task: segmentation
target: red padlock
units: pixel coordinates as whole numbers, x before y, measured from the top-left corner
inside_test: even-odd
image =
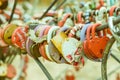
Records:
[[[103,36],[102,37],[94,34],[97,33],[95,31],[97,27],[101,25],[100,23],[97,23],[93,25],[92,30],[92,37],[89,41],[88,39],[88,48],[92,56],[97,58],[97,60],[101,59],[102,58],[102,54],[106,46],[108,41],[109,41],[109,39],[106,35],[105,31],[103,29]]]
[[[28,31],[28,29],[24,27],[19,27],[13,32],[12,37],[12,42],[13,44],[21,49],[25,49],[25,42],[27,39],[27,35],[26,34]]]

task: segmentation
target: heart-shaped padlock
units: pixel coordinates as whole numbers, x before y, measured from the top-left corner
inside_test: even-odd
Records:
[[[101,25],[100,23],[97,23],[93,25],[92,30],[92,38],[90,38],[92,39],[88,38],[90,36],[87,36],[88,39],[88,48],[92,56],[97,58],[98,60],[102,58],[102,54],[106,46],[108,41],[109,41],[109,39],[106,35],[105,31],[103,29],[103,36],[102,37],[100,36],[95,35],[96,32],[95,31],[97,27]],[[98,45],[98,43],[99,43],[99,44]]]

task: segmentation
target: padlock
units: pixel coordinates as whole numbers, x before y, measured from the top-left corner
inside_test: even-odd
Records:
[[[57,63],[67,63],[68,65],[68,63],[64,58],[62,55],[54,45],[51,41],[48,43],[48,47],[51,58]]]
[[[14,66],[10,64],[8,64],[7,67],[7,78],[11,79],[15,77],[17,73],[17,72]]]
[[[50,57],[46,54],[45,45],[47,45],[47,41],[46,43],[47,40],[45,41],[44,42],[39,44],[39,51],[43,58],[45,58],[45,59],[50,61]],[[45,35],[49,36],[47,35],[50,29],[51,29],[50,26],[47,26],[44,30],[44,32],[43,30],[41,34],[44,34],[39,37],[41,37]],[[52,33],[51,32],[51,34],[52,34]],[[46,38],[47,38],[47,37],[46,36]]]
[[[48,46],[50,54],[53,59],[54,60],[58,63],[67,63],[65,59],[63,57],[61,53],[62,52],[61,47],[61,42],[65,39],[63,38],[68,36],[63,32],[59,32],[57,35],[52,38],[51,39],[49,44],[48,42]],[[52,48],[52,50],[50,50],[50,45]],[[50,34],[47,35],[50,36]],[[53,49],[53,53],[52,51]],[[55,49],[56,49],[56,50],[55,51]],[[55,53],[56,53],[56,54],[55,55]]]
[[[9,24],[5,27],[7,28],[4,28],[3,33],[3,38],[6,44],[7,43],[9,45],[13,44],[12,43],[12,38],[11,40],[13,32],[18,26],[14,24]]]
[[[62,47],[62,53],[63,57],[67,60],[66,61],[70,63],[70,64],[73,63],[73,62],[75,59],[74,55],[75,57],[75,53],[79,46],[79,41],[77,39],[73,38],[65,38],[64,42],[61,43]],[[79,53],[79,55],[80,55],[80,54]]]
[[[66,40],[64,39],[68,37],[67,36],[64,32],[60,32],[60,33],[56,35],[56,36],[51,39],[51,41],[58,50],[61,54],[62,52],[62,45],[61,47],[62,43]]]
[[[106,46],[108,41],[109,41],[109,39],[106,35],[106,33],[103,29],[103,36],[102,37],[100,36],[96,36],[95,33],[96,28],[102,24],[97,23],[93,25],[92,30],[92,36],[91,40],[89,36],[87,36],[88,40],[88,49],[93,57],[95,57],[99,60],[100,59],[101,60],[102,59],[102,55],[104,50]],[[99,43],[99,44],[98,45],[98,43]]]
[[[28,37],[26,41],[25,48],[28,54],[28,55],[32,56],[30,51],[30,47],[35,43]]]
[[[39,47],[39,51],[43,58],[45,58],[45,59],[50,61],[45,52],[45,47],[44,47],[46,44],[44,42],[40,44]]]
[[[28,28],[24,27],[19,27],[13,32],[12,37],[12,42],[13,44],[21,49],[25,49],[25,44],[27,37],[27,35],[26,35],[28,31]]]
[[[0,0],[0,9],[2,10],[7,8],[8,4],[8,0]]]
[[[47,42],[48,44],[51,39],[52,37],[52,33],[55,29],[56,30],[60,28],[57,26],[53,26],[48,32],[47,38]]]
[[[32,46],[31,44],[30,51],[30,52],[33,58],[37,58],[41,56],[41,55],[39,51],[39,45],[37,44],[33,44]]]

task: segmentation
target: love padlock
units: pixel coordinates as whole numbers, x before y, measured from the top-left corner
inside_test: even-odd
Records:
[[[80,43],[77,39],[73,38],[65,38],[64,42],[60,43],[62,44],[62,53],[63,57],[67,60],[65,61],[68,61],[70,64],[74,62],[75,58],[75,54],[79,46],[79,42]],[[81,53],[78,54],[81,55]]]
[[[28,31],[28,28],[26,27],[19,27],[13,32],[12,37],[12,42],[13,44],[21,49],[25,49],[25,43],[27,39],[27,35],[26,35]]]
[[[58,63],[67,63],[67,62],[63,56],[62,51],[62,42],[64,42],[64,41],[67,36],[64,32],[61,32],[59,33],[50,40],[50,43],[48,43],[48,46],[51,57]]]
[[[41,31],[41,33],[42,31],[41,36],[38,37],[42,37],[46,35],[46,40],[42,43],[39,44],[39,51],[43,58],[45,58],[47,60],[52,61],[51,57],[50,57],[48,52],[47,54],[46,48],[47,50],[49,49],[45,47],[47,44],[47,36],[49,35],[47,35],[49,31],[51,28],[50,26],[46,26],[46,28]],[[51,34],[52,36],[52,33]]]
[[[64,58],[62,55],[57,49],[51,41],[48,43],[48,47],[51,58],[57,63],[68,63]]]
[[[106,46],[108,41],[109,41],[109,39],[106,35],[106,33],[103,29],[103,34],[102,35],[104,36],[94,35],[97,33],[95,31],[97,27],[101,25],[100,23],[97,23],[93,25],[92,30],[92,38],[90,38],[92,39],[88,38],[88,48],[90,52],[93,57],[96,57],[96,59],[101,60],[103,52]],[[98,45],[98,43],[99,43],[99,44]]]
[[[54,60],[50,55],[50,53],[47,41],[44,42],[45,53],[48,58],[50,61],[54,61]],[[48,26],[47,27],[44,32],[44,36],[45,34],[47,36],[50,28],[52,27]],[[56,34],[56,30],[58,29],[56,29],[54,30],[53,31],[51,35],[48,35],[54,37]]]
[[[2,35],[5,42],[6,43],[9,45],[13,44],[12,43],[12,35],[14,31],[18,26],[14,24],[8,24],[3,30],[3,34]]]

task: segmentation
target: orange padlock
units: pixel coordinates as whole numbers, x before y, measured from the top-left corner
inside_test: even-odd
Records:
[[[96,60],[98,60],[102,58],[102,54],[106,46],[108,41],[109,41],[109,39],[106,35],[105,31],[103,29],[103,36],[102,37],[94,34],[97,33],[95,31],[97,27],[101,25],[100,23],[97,23],[93,25],[92,30],[92,37],[89,41],[88,39],[88,48],[92,56],[93,56],[97,58]]]

